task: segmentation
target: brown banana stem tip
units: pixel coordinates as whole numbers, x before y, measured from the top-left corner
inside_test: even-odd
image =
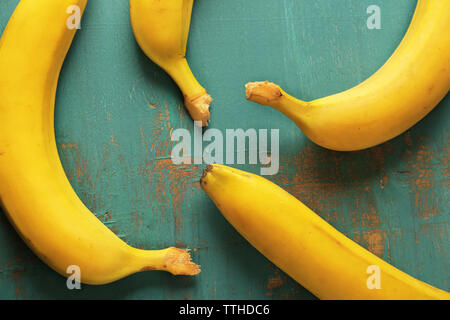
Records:
[[[185,97],[185,105],[194,121],[201,121],[203,127],[208,126],[208,122],[210,118],[210,113],[209,111],[210,105],[213,100],[209,94],[206,93],[198,97],[194,98]]]
[[[211,172],[213,170],[213,166],[212,165],[208,165],[203,171],[202,176],[200,180],[200,183],[201,187],[205,186],[207,184],[206,180],[205,180],[209,172]]]
[[[246,84],[246,99],[258,103],[262,105],[267,105],[280,99],[283,95],[279,86],[273,83],[267,81],[263,82],[253,82]]]
[[[191,257],[189,253],[190,250],[185,250],[173,247],[168,255],[165,257],[164,262],[167,271],[174,275],[186,275],[193,276],[199,274],[201,271],[200,266],[199,266],[191,261]]]

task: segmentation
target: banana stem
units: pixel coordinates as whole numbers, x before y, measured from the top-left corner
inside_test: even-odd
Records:
[[[135,254],[139,262],[138,264],[140,267],[139,271],[146,271],[155,270],[166,271],[174,275],[186,275],[193,276],[199,274],[201,270],[199,266],[191,261],[191,257],[188,250],[180,249],[173,247],[161,250],[152,250],[152,251],[136,249]]]
[[[178,85],[184,95],[185,105],[194,121],[201,121],[203,126],[207,126],[210,115],[209,109],[212,98],[196,79],[191,70],[186,59],[185,58],[181,58],[169,64],[171,69],[166,70]]]
[[[276,84],[267,81],[263,82],[251,82],[246,85],[246,96],[247,100],[272,107],[281,112],[294,121],[298,121],[309,109],[309,103],[304,101],[299,100],[291,96],[284,91]]]

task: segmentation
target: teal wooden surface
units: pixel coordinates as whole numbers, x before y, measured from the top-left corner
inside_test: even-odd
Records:
[[[363,152],[341,153],[328,151],[314,145],[286,118],[274,110],[245,101],[243,86],[246,82],[267,79],[278,83],[289,92],[305,100],[317,98],[349,88],[367,78],[383,64],[399,43],[411,19],[417,0],[285,0],[231,1],[196,0],[194,9],[188,54],[192,68],[214,98],[211,127],[219,129],[250,128],[280,129],[280,173],[269,178],[288,190],[341,231],[387,261],[415,277],[446,290],[450,290],[449,229],[449,137],[450,101],[448,97],[427,117],[405,134],[383,145]],[[141,273],[107,286],[96,287],[84,285],[80,291],[68,291],[64,279],[41,262],[21,241],[3,214],[0,215],[0,299],[91,298],[136,299],[314,299],[312,295],[272,264],[247,243],[225,220],[198,186],[203,166],[176,166],[170,163],[171,146],[169,132],[177,128],[193,129],[193,125],[183,106],[180,93],[170,78],[143,55],[135,42],[130,26],[127,0],[91,0],[62,72],[56,103],[56,133],[59,152],[68,177],[80,198],[108,227],[133,246],[155,249],[173,245],[195,249],[194,260],[202,266],[202,273],[194,278],[177,278],[162,272]],[[382,30],[368,30],[366,8],[372,4],[380,5],[382,15]],[[0,33],[3,29],[19,0],[0,0]],[[236,167],[257,173],[259,166],[242,165]]]

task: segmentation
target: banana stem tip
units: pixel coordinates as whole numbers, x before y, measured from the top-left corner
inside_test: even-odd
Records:
[[[247,100],[252,101],[258,103],[262,105],[269,105],[274,102],[279,100],[283,95],[280,87],[273,83],[266,81],[262,82],[251,82],[246,85],[246,96]]]
[[[165,258],[164,264],[167,269],[167,271],[174,275],[184,275],[193,276],[199,274],[201,271],[200,266],[192,262],[190,254],[188,249],[185,250],[173,247],[174,248],[170,248],[169,254]]]
[[[212,165],[208,165],[203,171],[202,176],[200,180],[200,182],[203,182],[206,177],[211,170],[212,172],[213,167]]]
[[[193,98],[185,97],[185,104],[192,118],[196,121],[201,122],[202,127],[208,126],[208,122],[210,118],[210,110],[209,112],[210,105],[213,100],[209,94],[205,93],[200,96],[192,99]]]

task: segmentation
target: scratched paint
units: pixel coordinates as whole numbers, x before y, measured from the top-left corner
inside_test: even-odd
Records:
[[[270,80],[278,83],[295,96],[308,100],[344,90],[367,78],[383,64],[398,44],[408,25],[416,0],[376,0],[382,11],[382,30],[367,30],[366,25],[366,8],[375,2],[350,0],[280,1],[258,0],[258,6],[249,6],[248,1],[236,0],[231,4],[227,1],[196,1],[188,51],[191,67],[213,97],[211,127],[223,130],[230,128],[280,129],[280,173],[269,178],[290,192],[338,229],[377,255],[414,276],[444,289],[450,290],[449,231],[449,135],[450,101],[448,97],[426,118],[405,134],[381,146],[364,151],[352,153],[330,152],[314,145],[305,138],[291,121],[276,111],[245,101],[243,85],[249,81]],[[170,163],[171,133],[176,128],[194,128],[183,106],[183,98],[171,79],[144,56],[136,44],[129,23],[127,1],[111,0],[89,1],[85,18],[64,66],[58,91],[55,124],[58,150],[68,178],[79,196],[101,221],[129,244],[140,248],[157,249],[173,245],[192,249],[194,260],[202,266],[202,274],[195,278],[176,278],[163,272],[145,272],[104,287],[85,286],[78,292],[66,290],[64,279],[40,262],[17,235],[4,215],[0,213],[0,298],[17,299],[33,298],[192,299],[312,299],[311,295],[249,245],[226,221],[200,189],[198,183],[203,166],[176,166]],[[4,27],[18,0],[2,0],[0,4],[0,32]],[[258,173],[259,167],[243,165],[238,168]]]

